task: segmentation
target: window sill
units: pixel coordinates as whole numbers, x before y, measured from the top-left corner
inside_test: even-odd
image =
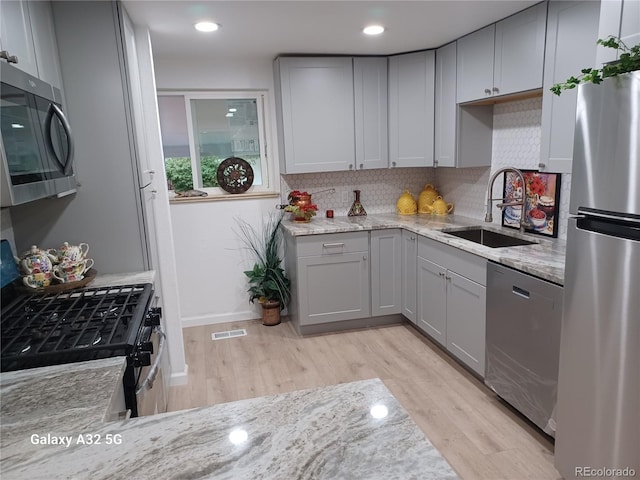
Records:
[[[280,194],[276,192],[256,192],[254,193],[230,194],[218,194],[199,197],[182,197],[170,196],[169,201],[170,204],[197,203],[219,201],[250,199],[271,198],[280,198]]]

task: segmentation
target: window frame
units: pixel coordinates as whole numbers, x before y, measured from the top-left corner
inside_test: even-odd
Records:
[[[187,131],[194,189],[206,192],[209,198],[241,198],[249,196],[263,196],[267,194],[279,194],[276,184],[276,166],[274,157],[271,153],[271,142],[267,139],[271,139],[270,111],[267,90],[173,90],[159,89],[156,93],[158,97],[182,97],[184,101]],[[258,135],[262,185],[252,185],[244,194],[231,194],[219,187],[202,187],[202,175],[200,155],[195,131],[194,133],[191,100],[199,99],[222,100],[245,99],[255,99],[258,119]],[[170,196],[175,196],[175,190],[169,190]],[[163,165],[166,160],[163,152]]]

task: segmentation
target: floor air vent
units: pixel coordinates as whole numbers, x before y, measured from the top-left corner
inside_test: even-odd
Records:
[[[220,332],[216,332],[212,333],[212,340],[218,340],[244,336],[248,335],[245,329],[236,329],[238,330],[233,330]]]

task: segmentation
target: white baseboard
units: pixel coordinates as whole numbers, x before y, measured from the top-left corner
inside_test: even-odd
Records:
[[[170,386],[186,385],[188,382],[188,373],[189,367],[186,363],[183,372],[172,372],[170,376],[169,383]]]
[[[219,324],[240,321],[255,320],[261,318],[257,312],[252,310],[242,312],[230,313],[211,315],[207,315],[187,317],[182,317],[182,328],[185,328],[198,326]]]

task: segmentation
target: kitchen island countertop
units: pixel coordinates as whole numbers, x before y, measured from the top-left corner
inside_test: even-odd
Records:
[[[88,478],[97,479],[152,478],[278,479],[291,478],[306,479],[365,478],[373,480],[396,478],[455,479],[454,472],[378,378],[316,389],[291,392],[189,410],[100,424],[89,422],[85,425],[44,422],[15,432],[10,451],[5,449],[3,431],[2,472],[8,478]],[[69,435],[72,439],[69,446],[57,444],[31,444],[32,433],[56,436]],[[77,442],[80,435],[99,439],[100,443]],[[78,409],[75,414],[81,418],[84,412]]]
[[[522,234],[517,230],[504,227],[473,218],[456,215],[400,215],[392,213],[352,217],[336,217],[332,219],[315,217],[308,223],[296,223],[286,216],[282,223],[284,229],[290,236],[299,236],[399,228],[409,231],[496,262],[536,276],[560,285],[564,285],[564,269],[566,244],[564,240],[545,237],[540,235]],[[513,247],[491,248],[449,235],[445,231],[463,230],[471,227],[479,227],[536,242],[537,244]]]

